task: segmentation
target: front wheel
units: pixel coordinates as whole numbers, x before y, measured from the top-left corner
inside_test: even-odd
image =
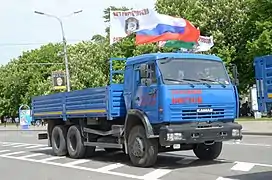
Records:
[[[199,159],[204,160],[213,160],[217,158],[220,154],[222,150],[222,142],[215,142],[214,144],[210,145],[201,144],[197,144],[195,148],[193,150],[195,154]]]
[[[143,126],[138,125],[138,126],[133,127],[131,131],[130,132],[128,139],[128,153],[131,161],[134,166],[141,167],[148,167],[152,166],[156,163],[157,159],[158,149],[158,140],[156,139],[148,139],[146,136],[145,130]]]

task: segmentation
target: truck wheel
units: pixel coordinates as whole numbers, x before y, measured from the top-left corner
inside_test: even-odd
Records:
[[[58,125],[53,128],[51,140],[52,145],[53,153],[58,156],[63,156],[67,154],[66,137],[67,132],[67,128],[66,128],[62,125]]]
[[[197,157],[202,160],[212,160],[217,158],[220,154],[222,150],[222,142],[215,142],[215,143],[211,145],[199,144],[193,149],[194,152]]]
[[[84,139],[81,135],[80,129],[79,126],[75,125],[73,125],[68,129],[67,138],[67,146],[68,152],[71,158],[77,159],[82,158],[85,156],[86,151],[86,147],[84,145]]]
[[[156,163],[158,151],[158,143],[157,139],[149,139],[146,137],[145,130],[143,126],[138,125],[138,126],[133,127],[131,131],[130,132],[128,139],[128,153],[131,161],[134,166],[141,167],[148,167],[152,166]]]

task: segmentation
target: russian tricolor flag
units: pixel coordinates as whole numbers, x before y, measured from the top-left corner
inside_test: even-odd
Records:
[[[200,36],[200,30],[193,26],[189,21],[182,18],[178,18],[166,15],[156,13],[156,18],[152,16],[152,22],[150,22],[150,27],[145,29],[141,29],[141,28],[136,31],[136,44],[141,44],[157,42],[162,41],[175,40],[187,42],[193,42],[197,43],[198,40]]]

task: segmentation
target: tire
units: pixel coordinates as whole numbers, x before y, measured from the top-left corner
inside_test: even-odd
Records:
[[[149,139],[146,137],[145,130],[143,126],[138,125],[138,126],[133,127],[131,131],[130,132],[128,139],[128,153],[131,161],[134,166],[139,167],[148,167],[152,166],[156,163],[157,159],[158,149],[158,140],[156,139]],[[140,150],[139,146],[143,146],[142,150]],[[136,151],[134,150],[138,150],[138,152]]]
[[[51,137],[51,142],[53,153],[54,155],[59,156],[63,156],[67,155],[66,137],[67,132],[67,128],[66,128],[62,125],[58,125],[53,128],[53,129]]]
[[[199,144],[193,149],[194,152],[197,157],[201,160],[213,160],[217,158],[221,153],[222,149],[222,142],[215,142],[215,143],[211,145]]]
[[[67,146],[68,152],[70,157],[75,159],[79,159],[84,157],[86,153],[87,149],[84,145],[84,139],[81,135],[80,129],[79,126],[75,125],[73,125],[68,129],[67,138]]]

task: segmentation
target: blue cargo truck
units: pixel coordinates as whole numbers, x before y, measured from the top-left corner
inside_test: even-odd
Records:
[[[81,158],[93,155],[97,146],[109,152],[122,150],[128,154],[133,165],[140,167],[150,167],[156,163],[158,153],[171,151],[192,150],[199,159],[210,160],[217,158],[221,153],[223,141],[242,139],[241,131],[242,127],[234,121],[238,117],[239,100],[236,85],[237,80],[229,77],[223,62],[220,58],[214,55],[209,55],[185,53],[152,53],[128,58],[125,63],[125,71],[113,70],[112,65],[114,60],[125,60],[116,58],[110,60],[110,82],[108,86],[60,93],[50,95],[34,97],[32,101],[33,118],[46,120],[48,124],[48,132],[39,134],[39,139],[47,139],[55,155],[60,156],[68,155],[72,158]],[[124,83],[120,84],[113,83],[113,78],[115,73],[124,73]]]
[[[265,56],[255,57],[254,61],[255,77],[256,83],[257,97],[258,107],[258,111],[266,114],[270,117],[271,117],[272,111],[272,55],[267,55]]]

